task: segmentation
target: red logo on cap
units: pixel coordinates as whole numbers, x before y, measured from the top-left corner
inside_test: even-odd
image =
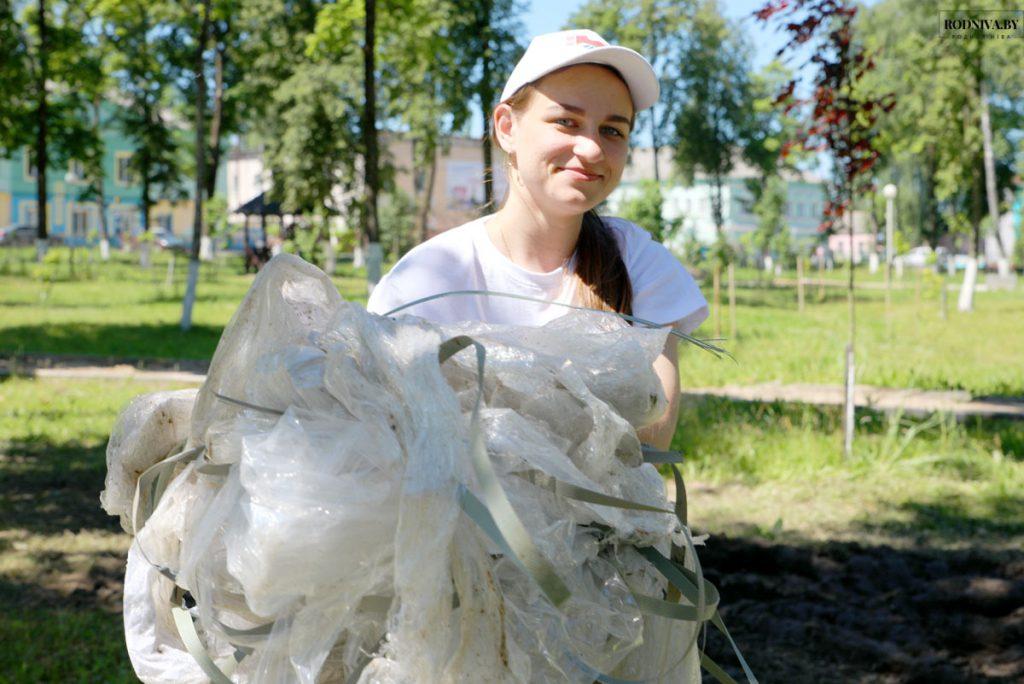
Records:
[[[603,47],[608,46],[608,43],[598,39],[593,39],[583,34],[577,34],[567,37],[567,44],[572,45],[585,45],[591,47]]]

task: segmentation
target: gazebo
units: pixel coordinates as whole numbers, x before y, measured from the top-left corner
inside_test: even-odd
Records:
[[[244,236],[246,248],[251,248],[251,243],[249,229],[249,216],[256,215],[260,217],[260,224],[263,246],[267,245],[266,216],[277,216],[283,225],[283,213],[280,202],[274,201],[267,201],[266,192],[262,192],[233,210],[232,213],[244,215]]]

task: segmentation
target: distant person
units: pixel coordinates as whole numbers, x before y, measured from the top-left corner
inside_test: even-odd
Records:
[[[618,185],[625,166],[637,113],[653,105],[659,94],[658,80],[648,61],[631,49],[610,45],[592,30],[571,30],[536,36],[513,71],[491,115],[493,141],[505,152],[509,190],[500,210],[440,234],[408,252],[376,286],[366,308],[379,315],[423,297],[454,290],[485,290],[529,296],[555,303],[572,303],[629,314],[688,333],[708,317],[708,304],[691,276],[668,250],[637,225],[620,218],[601,218],[594,210]],[[540,326],[570,311],[564,307],[499,297],[451,296],[424,303],[402,311],[438,322],[480,321],[488,323]],[[654,366],[670,402],[666,413],[640,435],[645,442],[668,449],[678,417],[679,381],[676,338],[671,336]]]

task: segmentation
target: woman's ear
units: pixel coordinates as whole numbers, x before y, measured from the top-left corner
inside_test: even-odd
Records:
[[[492,127],[499,146],[507,154],[512,154],[514,151],[513,138],[513,132],[515,125],[514,117],[512,109],[508,104],[500,103],[495,108],[492,120]]]

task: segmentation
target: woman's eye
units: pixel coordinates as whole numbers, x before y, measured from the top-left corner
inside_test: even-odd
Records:
[[[604,129],[605,133],[617,137],[624,138],[625,136],[620,130],[613,127],[605,127]]]
[[[575,123],[572,119],[566,118],[559,118],[555,119],[555,123],[566,126],[571,126]]]

